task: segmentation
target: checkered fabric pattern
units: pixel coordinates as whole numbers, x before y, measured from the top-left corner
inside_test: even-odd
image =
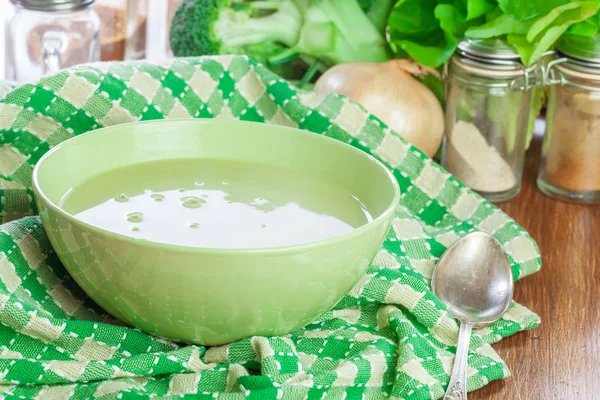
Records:
[[[458,332],[457,323],[430,289],[429,282],[435,262],[449,245],[468,232],[479,230],[493,234],[507,252],[515,280],[537,271],[542,266],[537,246],[528,234],[505,214],[475,194],[357,104],[338,95],[319,96],[298,90],[260,65],[240,56],[178,59],[163,67],[142,62],[84,65],[9,90],[0,101],[0,355],[0,397],[28,399],[134,399],[147,397],[210,399],[440,399],[449,380]],[[392,170],[401,187],[402,197],[385,243],[361,280],[336,307],[306,327],[283,337],[252,337],[224,346],[208,348],[170,342],[122,325],[93,303],[70,277],[54,253],[39,220],[31,192],[32,169],[41,156],[53,146],[73,136],[99,127],[134,121],[164,118],[220,118],[249,120],[297,127],[341,140],[374,155]],[[474,390],[510,374],[506,366],[489,344],[540,323],[538,316],[515,302],[501,320],[474,333],[469,351],[468,390]]]

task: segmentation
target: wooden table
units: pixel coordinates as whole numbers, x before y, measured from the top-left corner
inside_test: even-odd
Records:
[[[534,400],[561,399],[600,399],[600,206],[587,206],[561,203],[545,196],[535,187],[541,149],[541,138],[537,136],[527,155],[522,191],[515,199],[497,205],[529,232],[539,245],[542,257],[542,270],[516,283],[515,288],[515,300],[537,313],[542,319],[541,325],[533,330],[516,334],[493,346],[507,363],[513,377],[507,380],[493,382],[486,387],[469,395],[469,399],[530,399]]]

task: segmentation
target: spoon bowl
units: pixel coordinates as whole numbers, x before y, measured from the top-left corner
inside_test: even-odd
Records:
[[[453,244],[443,255],[438,262],[432,277],[432,288],[434,292],[448,307],[453,316],[462,321],[468,321],[481,325],[487,325],[499,319],[509,307],[513,294],[513,282],[510,264],[503,249],[493,237],[483,232],[475,232],[467,235]]]

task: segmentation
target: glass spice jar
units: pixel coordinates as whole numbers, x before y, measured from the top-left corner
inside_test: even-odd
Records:
[[[558,42],[555,59],[548,64],[545,74],[545,80],[549,88],[549,98],[546,116],[546,129],[544,138],[540,168],[537,183],[540,190],[545,194],[559,200],[580,203],[600,204],[600,35],[590,38],[569,35]]]
[[[166,51],[167,57],[173,57],[172,50],[170,46],[169,35],[171,24],[176,11],[183,1],[184,0],[168,0],[166,19],[167,17],[165,33],[166,31]]]
[[[152,3],[152,11],[148,16],[148,24],[153,28],[147,32],[147,49],[146,58],[152,62],[161,63],[174,56],[170,44],[170,30],[174,16],[178,8],[183,2],[183,0],[165,0],[161,2]]]
[[[442,151],[442,165],[459,180],[484,197],[492,201],[504,201],[516,196],[521,188],[532,87],[537,78],[538,66],[525,67],[513,47],[498,39],[472,40],[468,39],[459,43],[457,52],[446,65],[445,77],[446,85],[446,129]]]
[[[146,51],[147,7],[147,0],[96,0],[94,8],[100,18],[102,23],[100,31],[101,51],[101,61],[114,61],[136,59],[141,59],[145,57]]]
[[[28,81],[36,79],[44,75],[54,73],[60,69],[82,63],[99,61],[99,47],[98,38],[100,21],[91,6],[94,0],[10,0],[15,6],[15,12],[6,25],[6,79],[17,81]]]
[[[531,98],[531,89],[537,78],[538,66],[525,67],[520,61],[518,53],[506,43],[498,39],[466,40],[459,43],[458,50],[447,64],[445,72],[446,90],[445,124],[446,128],[441,157],[442,165],[459,180],[484,197],[492,201],[504,201],[516,196],[520,190],[524,159]]]

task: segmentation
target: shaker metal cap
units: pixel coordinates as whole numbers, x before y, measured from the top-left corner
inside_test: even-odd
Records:
[[[600,67],[600,34],[597,34],[591,37],[587,37],[571,35],[565,36],[559,40],[556,46],[556,49],[565,56],[578,60],[592,67]]]
[[[492,63],[494,60],[509,61],[520,61],[520,56],[512,46],[502,40],[496,38],[494,39],[468,39],[461,41],[458,45],[459,52],[468,57],[472,57],[481,61],[488,60]]]
[[[73,11],[84,8],[92,4],[96,0],[9,0],[14,4],[29,10],[49,12],[58,12]]]

